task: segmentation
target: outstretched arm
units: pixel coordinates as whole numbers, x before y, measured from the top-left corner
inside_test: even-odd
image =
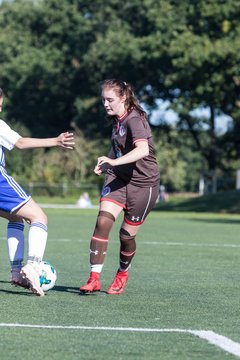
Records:
[[[73,149],[74,144],[74,138],[73,133],[65,132],[66,133],[61,133],[58,137],[52,138],[41,138],[43,139],[37,138],[31,138],[23,137],[19,139],[18,140],[15,144],[15,146],[19,149],[29,149],[47,147],[53,147],[57,146],[69,149]]]

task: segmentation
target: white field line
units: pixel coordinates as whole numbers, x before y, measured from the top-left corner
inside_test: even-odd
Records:
[[[75,330],[87,330],[110,331],[119,331],[132,332],[165,333],[181,333],[190,334],[194,336],[198,337],[219,348],[225,351],[238,357],[240,357],[240,343],[232,341],[232,340],[224,336],[218,334],[212,331],[201,330],[179,329],[175,329],[141,328],[134,328],[114,327],[110,327],[78,326],[73,326],[51,325],[41,325],[10,323],[0,323],[0,327],[15,328],[31,328],[52,329]]]
[[[142,240],[138,241],[142,244],[147,245],[169,246],[173,246],[192,247],[208,247],[227,248],[240,248],[240,244],[220,244],[208,243],[193,243],[173,242],[168,242],[148,241],[140,241]],[[52,238],[48,241],[55,242],[85,242],[90,240],[86,239],[87,240],[80,239],[60,238]],[[4,237],[0,237],[0,240],[4,240],[5,242],[6,238]],[[111,239],[111,243],[118,243],[118,241],[112,241]]]
[[[189,332],[194,335],[206,340],[211,344],[212,344],[224,350],[229,353],[234,355],[238,357],[240,357],[240,343],[235,342],[228,338],[224,336],[218,334],[212,331],[203,331],[205,330],[198,331],[194,330],[190,330]]]
[[[205,243],[207,244],[201,243],[192,243],[174,242],[159,242],[155,241],[143,242],[141,240],[141,243],[152,245],[171,246],[177,246],[196,247],[217,247],[236,248],[240,248],[240,244],[221,244]]]
[[[138,241],[142,244],[147,245],[169,246],[190,247],[206,247],[227,248],[240,248],[240,244],[220,244],[208,243],[193,243],[173,242],[168,242],[148,241],[140,241],[142,240]],[[87,240],[80,239],[60,238],[52,238],[48,241],[55,242],[85,242],[90,240],[86,239]],[[6,241],[6,237],[0,237],[0,240]],[[120,243],[117,241],[112,241],[111,239],[111,243]]]

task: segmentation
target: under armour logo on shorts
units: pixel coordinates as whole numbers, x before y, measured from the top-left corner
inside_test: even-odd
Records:
[[[131,221],[139,221],[140,219],[139,215],[138,217],[132,216],[131,219]]]

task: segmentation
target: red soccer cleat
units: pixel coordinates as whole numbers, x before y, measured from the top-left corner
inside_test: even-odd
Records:
[[[100,274],[95,272],[91,272],[90,275],[90,277],[86,284],[80,288],[80,293],[83,294],[89,294],[98,291],[100,291],[101,287],[100,278]]]
[[[113,282],[110,286],[107,292],[109,294],[121,294],[124,290],[124,288],[128,280],[128,272],[123,272],[118,270],[118,271]]]

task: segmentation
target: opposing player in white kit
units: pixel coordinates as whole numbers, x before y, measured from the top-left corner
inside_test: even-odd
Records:
[[[74,144],[73,139],[73,134],[68,132],[62,133],[58,137],[41,139],[33,138],[25,138],[14,131],[2,120],[0,120],[0,216],[8,220],[7,235],[9,256],[11,267],[11,280],[12,284],[18,285],[26,288],[30,288],[33,293],[42,297],[44,293],[40,286],[39,277],[39,264],[43,257],[46,245],[47,237],[47,216],[40,207],[22,187],[6,172],[4,154],[5,149],[10,150],[15,146],[19,149],[24,149],[59,146],[68,149],[72,149]],[[24,222],[29,223],[28,246],[28,255],[27,264],[23,267],[24,251]],[[3,92],[0,87],[0,112],[2,111],[3,99]]]

